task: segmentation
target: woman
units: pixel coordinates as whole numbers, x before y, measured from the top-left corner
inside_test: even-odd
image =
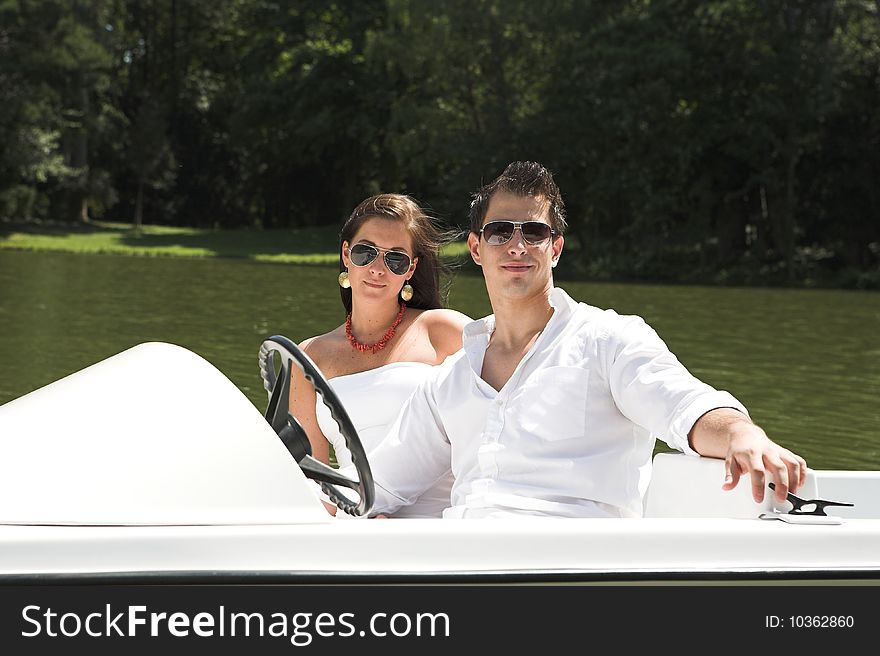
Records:
[[[462,347],[462,327],[472,319],[459,312],[441,307],[439,247],[448,239],[411,197],[397,194],[384,194],[365,199],[352,213],[340,232],[340,273],[338,279],[347,316],[345,323],[330,332],[304,340],[300,345],[326,376],[347,410],[367,453],[379,442],[416,386],[444,359]],[[339,466],[351,465],[351,458],[333,418],[297,367],[293,369],[289,408],[309,435],[313,457],[329,464],[331,444]],[[415,503],[393,516],[397,517],[438,517],[450,502],[451,474],[438,482]],[[337,509],[325,502],[331,514]]]

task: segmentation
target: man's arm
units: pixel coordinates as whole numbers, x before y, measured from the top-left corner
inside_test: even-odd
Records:
[[[804,459],[772,442],[763,430],[749,419],[746,408],[728,392],[716,389],[693,376],[669,350],[653,329],[640,319],[631,319],[613,336],[611,349],[606,353],[611,391],[618,408],[633,421],[646,428],[676,449],[709,457],[723,458],[726,462],[726,476],[722,486],[726,490],[734,489],[743,473],[751,474],[753,497],[757,502],[763,501],[766,475],[776,483],[777,498],[783,501],[790,488],[794,492],[805,483],[806,465]]]
[[[432,381],[429,379],[420,384],[404,405],[386,437],[367,454],[376,487],[376,497],[371,515],[392,513],[401,507],[411,504],[438,480],[449,472],[451,465],[451,447],[444,431],[439,411],[434,400]]]
[[[690,446],[700,455],[725,459],[725,477],[722,489],[729,490],[735,487],[744,473],[750,475],[754,501],[763,502],[767,475],[775,484],[776,499],[781,502],[785,501],[788,491],[797,492],[806,480],[807,466],[805,459],[771,441],[763,430],[742,413],[732,408],[717,408],[706,413],[697,420],[688,435]]]

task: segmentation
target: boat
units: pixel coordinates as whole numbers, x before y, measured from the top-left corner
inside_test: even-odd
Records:
[[[432,583],[629,585],[656,582],[860,582],[873,585],[880,581],[880,471],[809,470],[806,486],[780,504],[769,491],[761,505],[753,501],[747,479],[730,491],[722,491],[723,460],[673,453],[656,453],[642,517],[622,519],[370,520],[365,518],[373,499],[370,465],[343,407],[313,362],[287,338],[277,335],[263,341],[257,358],[269,401],[262,412],[220,371],[194,351],[166,342],[143,342],[0,406],[0,583],[197,583],[201,582],[373,584]],[[290,367],[299,365],[327,405],[351,445],[358,471],[357,481],[311,459],[296,420],[286,413]],[[318,481],[344,511],[334,518],[324,510],[308,478]]]

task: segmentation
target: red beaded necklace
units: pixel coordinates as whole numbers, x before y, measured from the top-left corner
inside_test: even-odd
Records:
[[[354,336],[351,329],[352,319],[351,313],[347,314],[346,325],[346,335],[352,347],[361,352],[372,351],[370,352],[375,353],[384,348],[394,335],[397,328],[401,322],[406,309],[406,304],[402,302],[400,305],[400,309],[396,318],[380,340],[372,344],[365,344],[358,341]]]

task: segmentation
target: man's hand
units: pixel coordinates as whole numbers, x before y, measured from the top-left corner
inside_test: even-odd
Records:
[[[726,408],[719,408],[706,413],[695,424],[689,436],[694,450],[705,456],[725,458],[725,476],[722,489],[729,490],[735,488],[743,474],[748,474],[751,479],[753,499],[758,503],[763,502],[767,482],[774,481],[776,498],[780,502],[784,502],[789,491],[796,493],[806,481],[807,465],[804,458],[773,442],[762,429],[737,410]]]

